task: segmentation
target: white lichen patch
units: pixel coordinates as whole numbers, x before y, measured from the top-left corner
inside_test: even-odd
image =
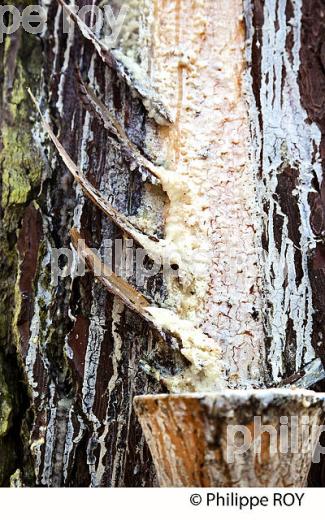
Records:
[[[257,184],[257,192],[260,206],[268,209],[262,214],[268,243],[267,249],[262,252],[261,260],[264,265],[264,276],[265,302],[268,309],[267,320],[267,334],[271,342],[268,358],[272,368],[272,376],[274,380],[280,380],[286,369],[283,356],[285,348],[294,348],[296,369],[298,371],[315,357],[312,341],[313,313],[312,292],[308,272],[308,257],[315,246],[315,242],[310,226],[310,207],[308,201],[308,194],[313,191],[312,180],[319,175],[321,168],[319,153],[321,134],[316,124],[307,122],[307,113],[301,105],[298,79],[300,63],[301,0],[292,0],[293,10],[293,17],[288,25],[286,17],[286,0],[277,1],[264,2],[264,25],[262,29],[261,62],[261,81],[260,98],[263,123],[261,128],[257,115],[256,105],[251,92],[250,100],[253,132],[255,136],[252,153],[255,160],[256,170],[262,166],[263,177]],[[296,190],[291,194],[297,198],[300,220],[299,235],[299,245],[295,244],[289,234],[289,217],[284,213],[276,196],[279,178],[286,165],[299,172]],[[289,318],[296,338],[294,345],[290,344],[287,335]],[[301,256],[301,278],[296,271],[295,256],[298,251]],[[292,50],[286,49],[286,39],[289,31],[292,38]],[[247,11],[248,27],[252,24],[251,14]],[[280,240],[276,240],[275,229],[281,232]],[[279,219],[283,219],[282,230],[278,226]]]
[[[72,49],[74,41],[74,25],[69,23],[69,27],[67,43],[64,54],[64,60],[63,65],[60,72],[60,79],[58,89],[58,99],[56,104],[58,111],[61,117],[63,115],[64,107],[64,100],[63,102],[64,94],[64,90],[70,59]],[[59,9],[56,16],[56,23],[60,18],[60,9]],[[57,48],[54,49],[55,55],[55,61],[57,58]],[[75,5],[73,0],[70,7],[72,7]]]
[[[50,243],[47,240],[47,253],[41,261],[41,275],[38,281],[36,289],[36,294],[34,306],[34,312],[30,327],[30,335],[27,352],[25,360],[25,368],[28,381],[32,394],[33,399],[36,399],[39,395],[38,388],[38,384],[34,377],[35,373],[37,357],[40,353],[44,367],[48,368],[49,363],[46,350],[46,345],[42,336],[42,328],[46,328],[47,331],[52,325],[52,320],[48,311],[53,297],[53,287],[47,287],[46,281],[46,277],[51,261],[52,248]],[[42,322],[41,313],[43,309],[47,309],[45,317],[45,321]]]

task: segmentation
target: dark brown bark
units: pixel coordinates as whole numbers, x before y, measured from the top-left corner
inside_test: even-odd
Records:
[[[324,92],[325,70],[323,65],[325,4],[322,0],[296,2],[291,0],[274,4],[274,13],[270,2],[246,2],[249,37],[252,45],[249,54],[252,78],[252,86],[257,112],[257,120],[252,126],[262,134],[260,142],[260,157],[256,156],[259,182],[266,188],[266,194],[262,200],[264,207],[264,229],[262,238],[264,251],[271,259],[274,249],[281,256],[284,250],[283,237],[287,235],[289,243],[294,245],[293,262],[296,289],[302,287],[304,277],[310,287],[312,308],[311,335],[303,340],[304,348],[310,343],[310,347],[324,361],[324,241],[323,237],[324,223],[324,133],[325,129],[324,108]],[[302,340],[297,335],[298,326],[295,320],[288,316],[285,329],[281,334],[281,345],[283,368],[282,376],[291,377],[297,369],[297,353]],[[284,296],[282,302],[277,308],[274,299],[270,298],[271,292],[266,296],[267,310],[265,314],[266,329],[269,333],[266,341],[270,359],[274,354],[274,338],[272,324],[279,309],[283,316],[286,297],[291,298],[290,277],[284,272],[283,285],[279,292]],[[308,162],[308,132],[313,124],[318,126],[320,137],[319,148],[315,145],[309,167],[300,160],[290,144],[291,134],[297,137],[297,147]],[[310,481],[312,485],[324,486],[322,463],[313,466]],[[275,263],[267,285],[274,282],[282,267]],[[297,93],[294,89],[294,62],[299,63]],[[268,183],[273,174],[276,178],[274,193],[268,193]],[[301,107],[305,111],[303,131],[297,115]],[[308,192],[306,205],[301,201],[301,194],[305,188]],[[305,313],[304,324],[308,323],[307,300],[302,313]],[[275,31],[272,42],[272,31],[266,32],[266,20]],[[277,104],[277,88],[281,87],[281,101]],[[300,45],[294,30],[296,25],[301,41]],[[310,251],[304,252],[306,241],[310,243]],[[286,29],[285,39],[281,40],[279,34]],[[316,388],[323,391],[324,385],[320,384]],[[305,209],[307,216],[305,224],[303,220]],[[287,24],[283,26],[283,13]],[[291,314],[290,303],[286,311]],[[310,223],[311,232],[307,231]],[[316,164],[320,167],[317,173]],[[271,240],[274,233],[274,244]],[[288,102],[291,106],[288,112]]]
[[[14,261],[10,264],[7,255],[2,272],[7,297],[2,308],[3,329],[7,331],[2,350],[5,354],[4,367],[10,363],[9,380],[19,370],[30,369],[29,382],[24,375],[14,378],[26,380],[23,392],[20,386],[9,392],[21,400],[17,421],[13,418],[8,437],[15,431],[17,446],[14,450],[9,441],[2,448],[12,453],[12,458],[0,476],[3,485],[8,484],[10,476],[17,468],[21,470],[23,485],[33,482],[39,486],[147,486],[155,484],[155,472],[138,423],[132,409],[132,397],[137,394],[160,391],[159,385],[150,381],[139,367],[139,363],[152,346],[152,335],[147,326],[121,305],[103,288],[94,283],[91,273],[82,278],[60,278],[57,286],[51,286],[49,252],[55,247],[70,247],[69,229],[75,224],[73,215],[76,204],[80,204],[82,231],[92,247],[99,247],[104,238],[121,238],[121,232],[88,201],[80,201],[70,177],[62,163],[44,140],[43,145],[42,185],[28,194],[28,198],[23,204],[8,208],[8,224],[4,222],[2,246],[7,248]],[[94,74],[102,95],[140,147],[145,133],[146,113],[140,101],[133,99],[127,86],[96,56],[92,45],[83,39],[77,28],[68,51],[68,35],[62,36],[62,9],[53,1],[48,12],[48,30],[42,41],[24,32],[17,44],[16,66],[7,61],[3,51],[1,67],[13,76],[11,81],[17,89],[17,67],[25,67],[26,81],[35,94],[42,93],[42,109],[48,106],[52,124],[68,152],[80,165],[82,153],[87,158],[83,167],[92,183],[111,199],[116,208],[127,214],[134,214],[141,203],[142,181],[138,170],[130,171],[130,163],[113,148],[107,131],[88,112],[80,100],[77,67],[88,80],[92,60]],[[26,477],[21,444],[29,451],[28,431],[23,438],[19,428],[27,416],[28,412],[35,476],[30,482]],[[92,404],[87,403],[87,387],[84,383],[84,372],[87,350],[94,375],[88,375],[90,381],[94,377],[95,389]],[[28,68],[28,59],[24,45],[37,49],[36,74],[43,72],[43,83]],[[99,455],[104,469],[99,483],[91,473],[99,464]],[[146,289],[151,299],[161,288],[159,282]],[[15,280],[17,280],[22,301],[13,303]],[[70,360],[64,351],[66,341],[74,352]],[[22,102],[32,115],[30,100],[24,98]],[[3,99],[9,99],[8,87],[3,85]],[[103,435],[105,449],[100,453],[99,439]],[[34,393],[26,388],[34,379]],[[29,358],[34,340],[34,359]],[[113,343],[121,340],[120,352]],[[64,449],[70,452],[64,463]],[[59,96],[62,102],[60,114],[58,110]],[[19,311],[16,321],[13,314]]]

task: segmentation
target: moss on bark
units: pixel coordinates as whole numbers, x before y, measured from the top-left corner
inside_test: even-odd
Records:
[[[20,470],[24,481],[28,484],[34,481],[29,460],[29,438],[27,424],[29,403],[27,387],[20,357],[20,339],[17,327],[17,319],[21,306],[21,297],[18,285],[19,275],[19,266],[17,248],[18,229],[26,207],[38,195],[42,173],[42,161],[33,139],[31,117],[33,108],[27,92],[27,87],[39,85],[39,75],[42,63],[39,44],[34,36],[21,31],[5,38],[4,52],[0,56],[0,71],[3,78],[1,85],[1,113],[0,168],[1,178],[0,187],[1,215],[2,225],[0,231],[0,291],[1,295],[0,306],[0,486],[10,485],[10,476]]]

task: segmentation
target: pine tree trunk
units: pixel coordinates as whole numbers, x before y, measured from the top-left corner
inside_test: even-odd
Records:
[[[322,179],[323,158],[325,57],[322,36],[325,26],[324,0],[167,0],[139,0],[129,3],[118,40],[121,50],[148,74],[156,91],[165,98],[175,120],[169,127],[162,124],[118,71],[106,64],[76,23],[70,23],[68,33],[62,34],[63,5],[53,0],[47,3],[47,27],[39,38],[20,30],[5,38],[0,47],[1,130],[0,157],[1,178],[0,421],[0,482],[2,486],[157,486],[154,467],[131,403],[135,395],[165,392],[165,385],[143,371],[143,360],[149,359],[161,343],[153,328],[103,287],[90,271],[80,277],[74,266],[68,275],[53,279],[53,263],[61,248],[70,248],[70,228],[79,228],[89,246],[101,251],[109,239],[118,247],[127,236],[84,195],[45,134],[27,88],[31,89],[56,136],[90,182],[118,210],[149,235],[161,238],[173,233],[171,218],[178,211],[165,189],[120,146],[85,99],[82,81],[90,85],[124,128],[130,140],[151,162],[188,172],[189,183],[199,181],[208,194],[207,241],[213,254],[207,289],[192,298],[179,287],[165,281],[161,272],[137,289],[158,306],[175,299],[183,317],[189,319],[221,345],[231,386],[274,384],[295,379],[308,363],[319,356],[324,361],[325,316],[324,283],[324,185]],[[167,350],[160,353],[159,364],[175,371],[182,366]],[[325,485],[320,464],[312,472],[312,485]],[[179,233],[192,241],[190,226],[184,226]],[[118,17],[123,1],[109,2]],[[128,276],[128,282],[136,287],[136,276]]]

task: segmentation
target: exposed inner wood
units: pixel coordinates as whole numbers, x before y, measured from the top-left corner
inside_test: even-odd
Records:
[[[221,394],[192,394],[156,396],[142,396],[135,398],[135,408],[140,421],[155,462],[160,486],[164,487],[301,487],[305,486],[317,438],[316,430],[324,418],[324,395],[304,390],[293,391],[281,389],[281,390],[226,391]],[[246,425],[246,449],[242,450],[232,434],[239,425]],[[285,450],[285,443],[282,421],[284,417],[288,418],[288,436],[290,449]],[[310,428],[303,427],[308,422]]]
[[[87,87],[82,87],[89,106],[99,114],[106,128],[113,126],[119,140],[126,144],[137,161],[154,171],[168,197],[163,245],[169,262],[177,266],[178,276],[168,274],[165,278],[168,288],[168,298],[161,303],[166,309],[152,308],[156,322],[165,330],[176,329],[185,320],[194,327],[190,346],[183,350],[193,366],[193,376],[181,374],[177,384],[174,376],[170,390],[215,390],[221,385],[216,377],[220,370],[220,345],[223,351],[223,370],[229,386],[259,384],[263,381],[263,331],[260,312],[259,279],[255,238],[257,212],[254,202],[254,179],[248,159],[247,144],[249,134],[247,112],[243,99],[244,39],[241,2],[235,2],[230,4],[221,2],[216,11],[214,2],[157,2],[154,10],[155,18],[147,20],[152,32],[152,43],[149,47],[152,91],[167,100],[174,113],[175,124],[170,126],[154,126],[146,141],[148,155],[156,155],[156,160],[161,166],[156,168],[139,154],[123,130]],[[84,36],[91,41],[104,62],[116,69],[115,56],[98,41],[77,17],[72,15]],[[127,64],[129,70],[135,69],[128,59],[119,52],[119,63]],[[136,77],[136,85],[147,82],[144,70],[142,79],[138,69]],[[140,242],[154,251],[157,247],[141,237]],[[125,231],[131,228],[131,236],[136,237],[134,230],[125,220]],[[198,366],[202,369],[197,379]],[[70,169],[76,178],[73,165]],[[186,325],[188,336],[190,326]],[[61,150],[63,158],[67,155]]]
[[[183,261],[191,265],[193,277],[182,284],[175,277],[168,282],[169,296],[167,302],[180,316],[191,320],[221,346],[229,383],[238,386],[263,381],[264,339],[261,312],[260,283],[257,249],[255,238],[259,220],[255,200],[255,180],[248,157],[249,121],[244,97],[243,74],[245,68],[244,45],[243,7],[241,0],[207,0],[203,1],[175,0],[167,2],[155,0],[152,25],[151,66],[151,80],[158,92],[162,93],[174,113],[175,125],[159,129],[159,159],[173,174],[168,181],[162,183],[170,201],[166,219],[166,241],[171,243]],[[157,152],[154,136],[148,135],[147,150]]]

